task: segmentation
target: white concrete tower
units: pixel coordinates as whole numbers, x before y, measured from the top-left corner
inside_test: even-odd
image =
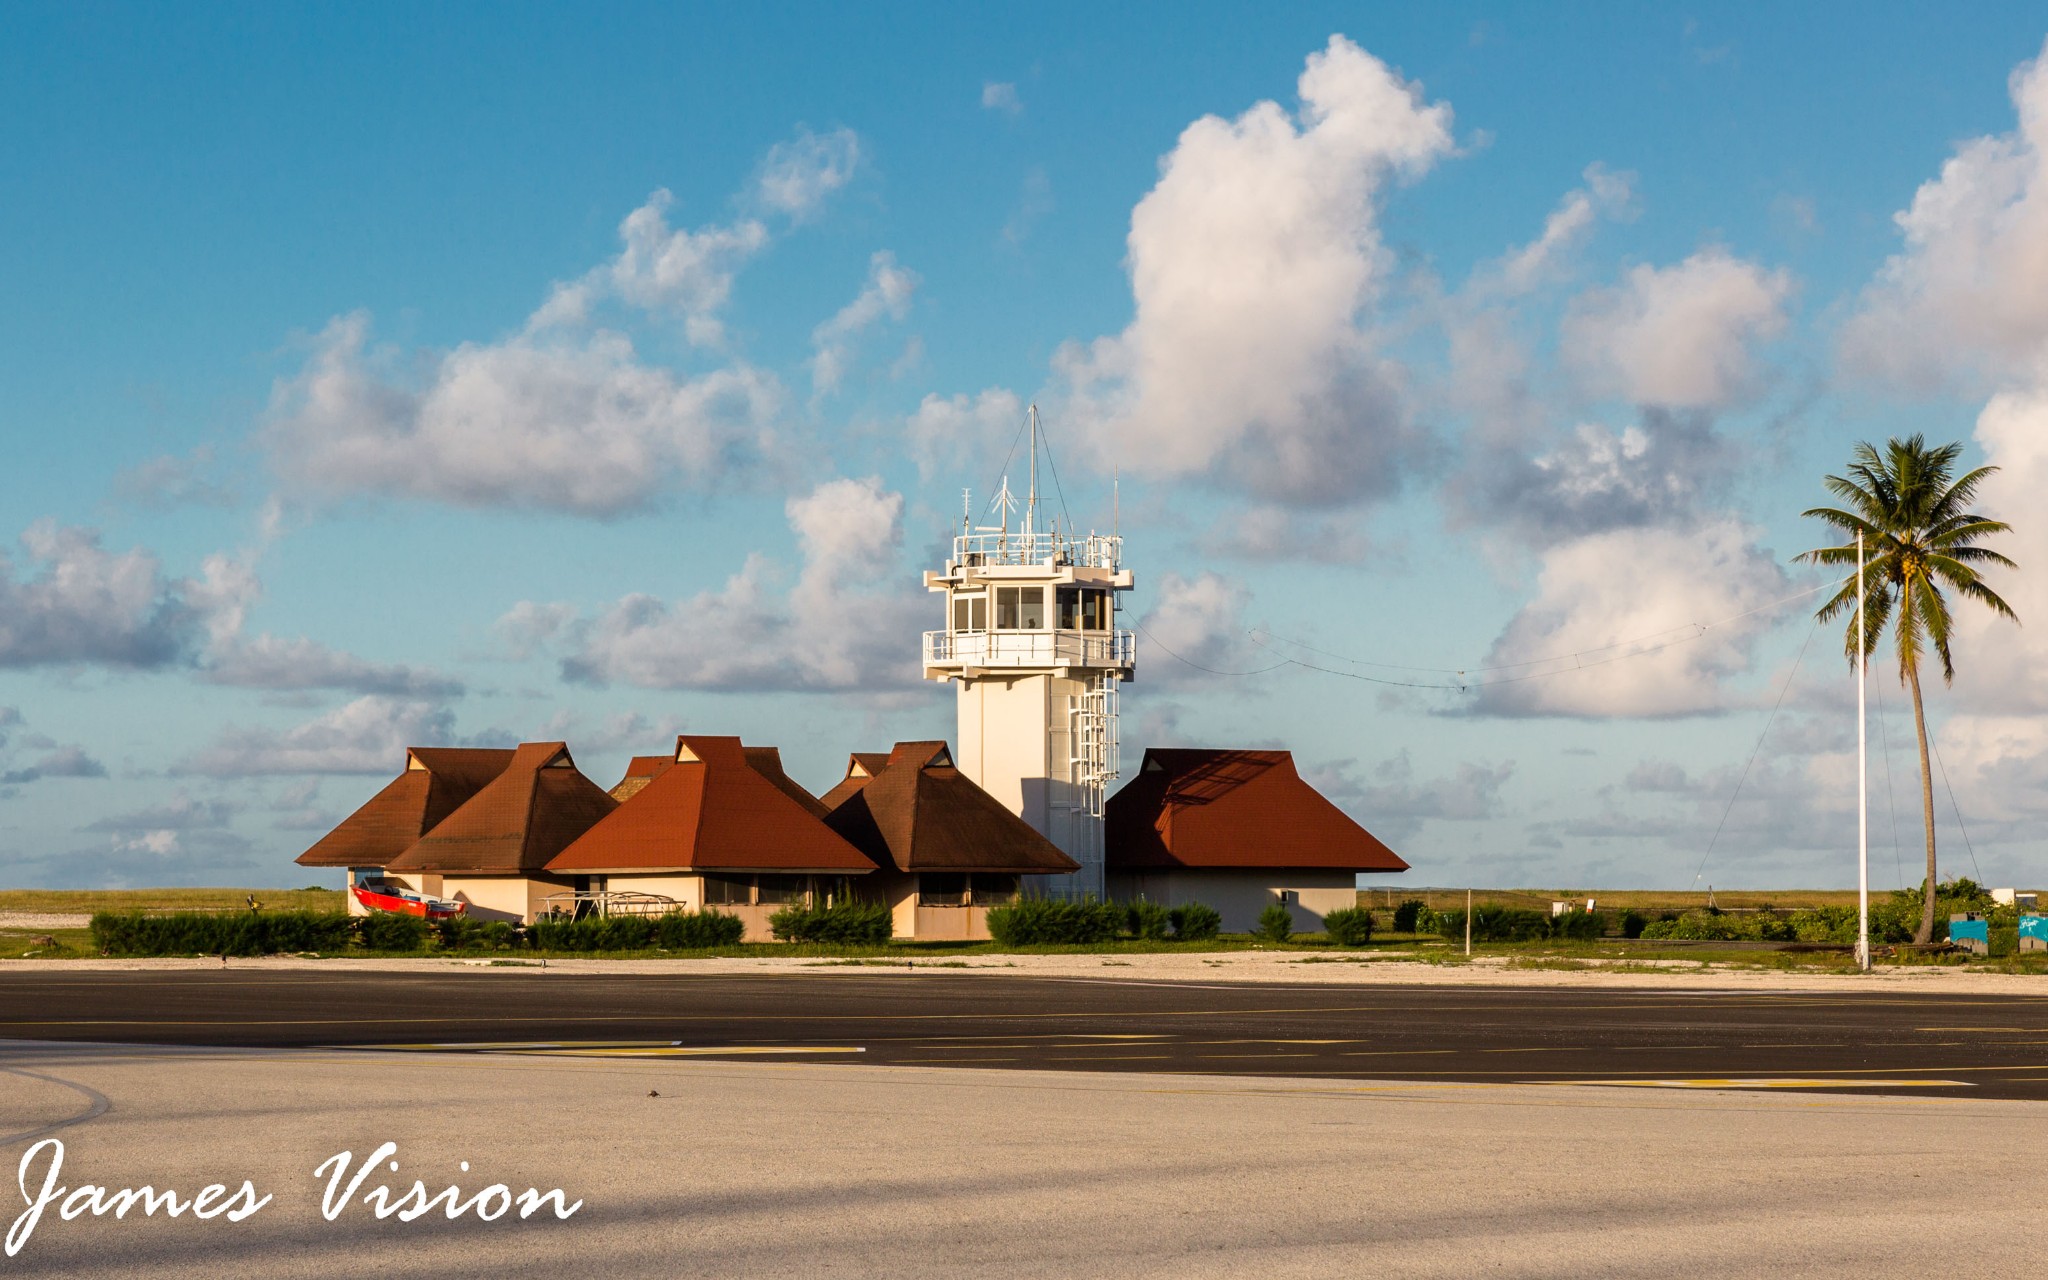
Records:
[[[1132,574],[1121,567],[1121,535],[1080,534],[1041,513],[1037,485],[1039,426],[1035,405],[1027,418],[1031,439],[1030,482],[1017,529],[1010,526],[1018,504],[1006,477],[991,507],[1000,522],[977,528],[965,514],[943,572],[925,572],[927,590],[945,594],[945,628],[923,634],[925,678],[958,683],[957,764],[965,774],[1082,865],[1073,875],[1047,878],[1052,893],[1104,895],[1103,806],[1108,787],[1118,776],[1118,690],[1135,672],[1133,635],[1116,627],[1117,593],[1132,589]]]

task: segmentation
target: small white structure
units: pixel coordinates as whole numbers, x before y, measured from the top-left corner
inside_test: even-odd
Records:
[[[1035,405],[1029,410],[1030,482],[1016,529],[1011,524],[1019,504],[1005,479],[991,506],[999,523],[975,527],[966,514],[943,570],[923,574],[927,590],[944,595],[944,628],[923,633],[924,677],[958,684],[957,762],[960,771],[1081,865],[1077,873],[1047,877],[1052,893],[1104,894],[1103,810],[1108,785],[1118,777],[1118,689],[1136,673],[1134,637],[1115,625],[1117,593],[1133,588],[1132,574],[1121,566],[1121,536],[1078,533],[1042,516],[1038,487],[1039,424]]]
[[[2037,905],[2038,895],[2034,892],[2018,891],[2013,888],[1995,888],[1990,891],[1990,895],[1995,903],[2006,906],[2016,906],[2031,909]]]

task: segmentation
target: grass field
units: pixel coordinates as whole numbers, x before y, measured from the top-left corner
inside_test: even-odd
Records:
[[[1669,890],[1610,890],[1578,888],[1574,889],[1479,889],[1472,892],[1475,907],[1532,909],[1548,914],[1553,901],[1584,903],[1587,898],[1595,899],[1600,910],[1683,911],[1715,906],[1727,911],[1769,907],[1790,910],[1827,906],[1855,906],[1857,891],[1800,889],[1744,891],[1685,892]],[[1359,891],[1360,904],[1387,911],[1407,899],[1421,900],[1433,909],[1462,909],[1466,904],[1466,889],[1373,888]],[[1872,889],[1873,900],[1889,892]]]
[[[344,894],[339,890],[318,889],[164,888],[111,890],[0,890],[0,913],[43,914],[87,914],[103,911],[245,910],[250,895],[269,908],[332,911],[344,910]]]

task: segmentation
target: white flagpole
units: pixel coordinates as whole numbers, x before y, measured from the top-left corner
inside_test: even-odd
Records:
[[[1863,972],[1870,972],[1872,965],[1869,931],[1869,912],[1867,756],[1866,693],[1867,667],[1866,596],[1864,576],[1864,534],[1858,530],[1858,593],[1857,632],[1859,804],[1859,928],[1857,948],[1858,965]]]

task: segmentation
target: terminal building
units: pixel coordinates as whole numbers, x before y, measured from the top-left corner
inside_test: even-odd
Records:
[[[1037,480],[1041,443],[1035,406],[1029,415],[1030,485],[1019,500],[1004,479],[983,526],[964,515],[942,568],[924,573],[925,588],[941,597],[941,626],[922,635],[923,676],[955,687],[956,740],[899,742],[888,752],[852,752],[843,777],[820,797],[787,776],[778,751],[728,736],[681,735],[669,751],[635,758],[609,790],[582,774],[564,742],[523,743],[515,750],[412,747],[398,776],[298,859],[299,865],[347,868],[351,886],[382,883],[464,902],[473,917],[527,921],[553,913],[719,909],[742,918],[750,941],[768,939],[768,917],[786,904],[852,895],[890,904],[898,937],[955,940],[985,939],[987,908],[1023,895],[1202,902],[1221,911],[1225,931],[1246,931],[1272,902],[1288,905],[1300,932],[1319,931],[1323,912],[1355,904],[1356,875],[1405,871],[1407,863],[1300,777],[1288,751],[1147,748],[1137,778],[1112,797],[1120,769],[1120,689],[1136,677],[1136,640],[1117,625],[1121,595],[1134,587],[1119,531],[1082,533],[1043,510]]]

